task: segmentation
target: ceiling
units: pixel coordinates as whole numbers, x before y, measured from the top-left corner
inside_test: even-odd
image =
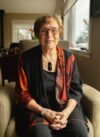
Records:
[[[43,13],[51,14],[57,12],[55,13],[59,13],[59,10],[61,6],[63,0],[0,0],[0,9],[4,9],[5,11],[5,13],[40,13],[38,14],[42,13],[45,14]]]

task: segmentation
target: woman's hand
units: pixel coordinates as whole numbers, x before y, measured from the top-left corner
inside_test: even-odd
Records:
[[[54,110],[44,108],[41,113],[42,114],[44,118],[48,120],[50,124],[50,127],[53,129],[58,130],[62,129],[66,127],[68,121],[67,120],[67,116],[65,112],[65,111],[60,112],[52,111]]]
[[[73,99],[69,99],[68,102],[67,107],[61,112],[56,112],[56,116],[52,124],[50,125],[53,129],[58,130],[59,130],[66,127],[68,120],[69,115],[70,115],[75,108],[77,104],[77,102]]]
[[[68,122],[66,113],[62,111],[63,112],[56,112],[56,116],[53,122],[50,126],[52,129],[58,130],[62,129],[66,127],[67,123]]]
[[[58,112],[52,111],[54,110],[44,108],[41,113],[42,114],[44,118],[48,120],[51,125],[56,117],[56,113]]]

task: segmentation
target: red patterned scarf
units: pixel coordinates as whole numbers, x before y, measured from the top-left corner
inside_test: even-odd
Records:
[[[71,55],[69,59],[68,59],[66,63],[65,61],[65,55],[64,50],[58,47],[57,48],[58,58],[57,69],[56,84],[56,98],[58,103],[62,105],[63,104],[67,101],[67,97],[66,90],[70,91],[69,90],[71,81],[72,73],[72,66],[74,59],[75,59],[73,55]],[[64,73],[67,73],[68,77],[67,81],[65,77],[67,75]]]

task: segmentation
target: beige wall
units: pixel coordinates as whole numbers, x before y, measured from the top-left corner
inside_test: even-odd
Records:
[[[89,57],[87,57],[76,54],[76,59],[77,57],[79,69],[84,82],[87,83],[100,90],[100,16],[99,18],[95,18],[91,19],[91,26],[90,37],[90,41],[91,53]]]
[[[32,20],[38,17],[39,16],[41,15],[39,14],[8,14],[6,13],[4,17],[4,47],[8,48],[10,44],[12,41],[12,33],[11,24],[12,20]]]

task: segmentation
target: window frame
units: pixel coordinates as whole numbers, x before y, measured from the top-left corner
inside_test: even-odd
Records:
[[[21,27],[18,26],[23,26],[22,27],[22,29],[27,28],[29,29],[29,32],[31,28],[32,29],[34,25],[34,20],[12,20],[11,24],[12,26],[12,42],[18,42],[21,40],[18,41],[17,38],[17,34],[16,30],[17,32],[16,27],[18,25],[17,29],[18,28],[21,28]],[[31,39],[31,31],[30,34],[30,38],[28,39]],[[27,27],[26,28],[26,26],[27,26]],[[28,26],[29,26],[30,27],[28,27]]]
[[[75,15],[75,12],[72,10],[70,10],[64,17],[64,40],[68,40],[69,41],[69,45],[70,47],[70,42],[73,44],[75,44],[75,35],[74,37],[75,33],[75,17],[74,19]],[[90,19],[90,12],[89,14],[89,22],[88,35],[89,33],[88,38],[88,50],[82,50],[80,47],[80,50],[78,50],[75,48],[71,48],[69,49],[73,52],[87,56],[89,56],[91,53],[91,48],[90,44],[91,46],[90,38],[90,34],[92,33],[90,33],[92,25],[91,26]],[[89,12],[90,10],[90,1],[89,3]],[[75,6],[75,4],[73,7],[74,10]],[[72,33],[69,33],[70,32]]]

